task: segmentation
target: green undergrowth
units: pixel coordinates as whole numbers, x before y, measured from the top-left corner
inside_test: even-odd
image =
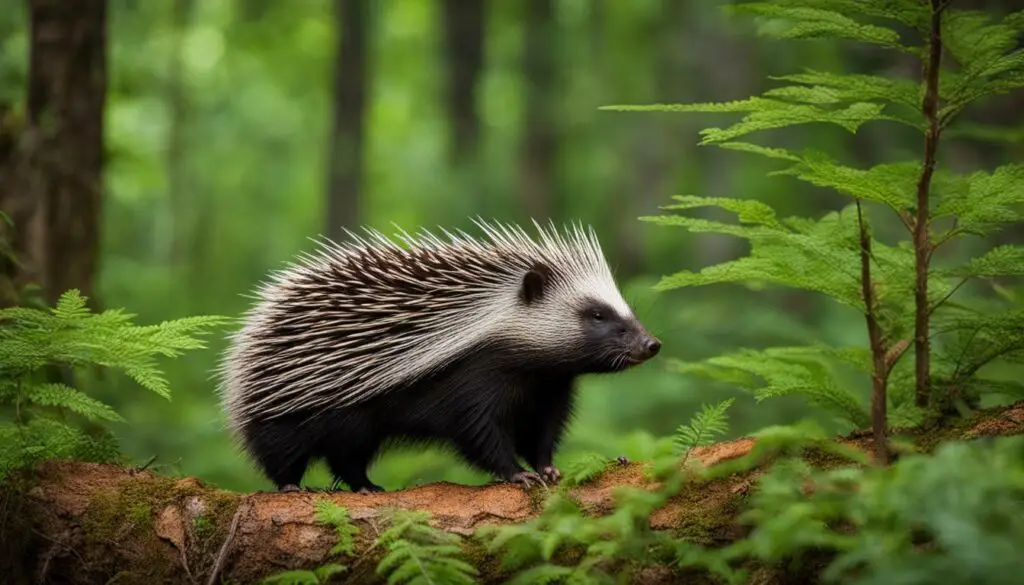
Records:
[[[521,524],[482,526],[468,539],[430,529],[426,512],[405,513],[388,547],[380,537],[358,556],[382,549],[417,552],[379,558],[376,571],[336,582],[438,583],[630,583],[654,568],[693,583],[785,582],[798,576],[839,583],[884,583],[890,576],[902,583],[933,583],[952,575],[952,582],[999,583],[1024,567],[1011,546],[1024,534],[1024,516],[999,520],[1024,506],[1024,437],[989,437],[973,441],[968,429],[1003,416],[1005,407],[980,412],[956,425],[906,435],[899,460],[890,467],[873,465],[863,449],[830,436],[814,423],[766,428],[755,436],[755,447],[748,455],[706,468],[686,455],[726,430],[727,405],[706,406],[676,437],[681,450],[660,460],[633,463],[621,469],[649,468],[654,484],[618,487],[613,510],[595,514],[574,498],[576,488],[563,485],[542,494],[537,517]],[[274,576],[267,583],[322,583],[315,568]],[[650,516],[668,508],[674,512],[668,529],[652,529]],[[398,542],[416,533],[433,547]],[[987,560],[974,553],[992,545],[995,558]],[[972,538],[986,544],[957,549]],[[350,522],[344,534],[359,532]]]
[[[170,399],[170,387],[158,363],[158,357],[171,358],[206,347],[201,336],[211,328],[226,322],[224,318],[212,316],[189,317],[151,325],[134,325],[132,316],[119,308],[93,313],[76,289],[63,294],[53,308],[21,306],[0,309],[0,482],[11,471],[26,468],[46,459],[70,459],[101,462],[117,460],[120,452],[107,425],[125,422],[122,416],[108,405],[89,395],[76,382],[103,368],[123,373],[144,389]]]

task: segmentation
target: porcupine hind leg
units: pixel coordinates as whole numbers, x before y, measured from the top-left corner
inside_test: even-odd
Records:
[[[245,439],[248,450],[267,477],[282,492],[300,491],[299,485],[308,465],[311,455],[307,442],[289,429],[277,424],[268,424],[256,429],[247,430]]]
[[[382,438],[378,434],[369,419],[361,413],[349,413],[329,423],[332,429],[321,446],[320,451],[334,477],[333,490],[339,482],[343,482],[350,487],[352,491],[361,493],[382,492],[383,488],[371,482],[367,475],[367,469],[381,446]]]
[[[375,450],[361,446],[355,449],[349,448],[333,451],[325,457],[331,472],[334,477],[334,484],[332,488],[336,487],[338,483],[343,482],[351,488],[352,492],[363,493],[384,492],[383,488],[375,484],[368,478],[367,469],[373,458]]]

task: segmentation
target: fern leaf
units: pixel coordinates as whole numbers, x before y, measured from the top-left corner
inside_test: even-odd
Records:
[[[832,39],[839,38],[879,45],[909,53],[918,53],[916,49],[903,45],[897,32],[887,27],[862,23],[839,12],[821,7],[811,7],[803,3],[754,2],[734,5],[734,10],[754,13],[771,19],[759,29],[761,33],[784,39]]]
[[[610,463],[608,458],[598,453],[582,453],[571,459],[563,467],[564,481],[567,486],[578,486],[586,483],[595,478],[608,468]]]
[[[840,165],[823,153],[807,152],[801,163],[772,174],[788,175],[817,186],[828,187],[840,192],[860,199],[882,203],[898,211],[905,210],[913,205],[920,166],[920,163],[910,162],[877,165],[867,170],[862,170]]]
[[[742,350],[736,353],[713,357],[702,362],[692,363],[673,361],[672,366],[676,371],[707,376],[718,379],[725,379],[753,393],[756,400],[761,401],[774,397],[791,395],[800,396],[812,404],[826,410],[859,428],[867,427],[871,423],[866,408],[856,396],[836,382],[827,367],[807,360],[807,354],[801,355],[798,360],[787,359],[785,353],[773,355],[763,351]]]
[[[677,203],[661,207],[666,210],[683,210],[709,206],[715,206],[737,214],[737,218],[741,223],[767,226],[773,228],[781,228],[774,211],[769,205],[757,200],[744,200],[719,197],[676,196],[672,197]]]
[[[797,83],[803,86],[792,86],[770,90],[763,95],[770,97],[777,98],[806,100],[807,103],[823,105],[850,102],[878,100],[901,104],[917,110],[921,104],[922,92],[920,85],[907,79],[893,79],[879,76],[859,74],[839,74],[809,69],[802,73],[768,77],[775,80]]]
[[[315,519],[319,522],[334,527],[337,535],[338,541],[331,550],[331,554],[341,554],[352,555],[355,551],[354,536],[359,533],[359,529],[352,522],[347,509],[328,500],[318,500],[315,505]]]
[[[936,271],[941,274],[959,277],[987,277],[1020,276],[1024,275],[1024,247],[1012,245],[1003,245],[992,249],[983,255],[972,259],[964,266],[949,270]]]
[[[921,31],[928,30],[930,11],[925,4],[915,0],[874,0],[868,3],[861,0],[774,0],[767,6],[776,7],[821,9],[838,13],[847,17],[858,18],[866,16],[891,20],[911,27]],[[732,10],[737,11],[742,9],[742,3]]]
[[[728,430],[728,418],[726,412],[735,400],[731,398],[712,406],[702,405],[701,409],[687,425],[682,425],[675,431],[674,442],[680,453],[687,453],[694,448],[708,445],[712,443],[715,435],[725,434]]]
[[[49,383],[31,386],[25,394],[26,398],[33,403],[43,406],[51,406],[63,408],[81,415],[91,420],[103,420],[115,422],[124,422],[123,418],[109,406],[88,396],[76,389],[60,383]]]
[[[936,173],[936,189],[938,200],[933,214],[935,218],[954,216],[958,218],[958,226],[954,233],[964,233],[982,236],[989,235],[1007,223],[1021,220],[1020,206],[1024,203],[1024,164],[1009,164],[996,168],[991,174],[980,171],[967,176]]]

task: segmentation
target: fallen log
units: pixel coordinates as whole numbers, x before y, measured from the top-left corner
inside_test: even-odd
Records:
[[[384,581],[374,572],[379,555],[369,550],[389,507],[429,511],[434,527],[467,536],[484,524],[519,523],[538,515],[544,489],[529,491],[507,484],[472,486],[438,483],[392,492],[363,495],[346,492],[239,493],[213,488],[194,478],[171,478],[127,467],[68,461],[49,461],[12,478],[0,488],[0,571],[5,583],[145,583],[253,583],[281,570],[316,567],[332,560],[329,553],[337,538],[331,529],[315,522],[314,503],[322,497],[346,508],[361,530],[356,539],[357,556],[339,582],[358,584]],[[758,472],[754,471],[690,485],[650,517],[653,529],[683,529],[706,544],[725,544],[747,533],[734,521]],[[1024,401],[1011,406],[981,411],[955,425],[917,433],[914,439],[925,450],[945,441],[1024,433]],[[653,487],[638,463],[617,464],[596,479],[568,491],[588,513],[605,514],[613,508],[613,491],[620,486]],[[690,454],[706,465],[746,455],[754,445],[753,439],[741,439],[701,448]],[[467,539],[468,556],[481,572],[481,583],[502,582],[497,562]],[[859,433],[842,439],[847,445],[871,452],[871,438]],[[644,582],[677,582],[671,572],[649,573]]]

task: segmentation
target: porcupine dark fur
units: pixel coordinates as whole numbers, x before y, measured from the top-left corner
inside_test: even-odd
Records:
[[[350,233],[348,243],[323,242],[318,250],[278,272],[262,286],[241,330],[235,334],[221,367],[223,403],[234,432],[242,446],[279,490],[296,490],[311,460],[323,458],[335,479],[357,491],[381,491],[367,476],[367,468],[384,447],[395,442],[439,443],[453,447],[470,464],[503,480],[524,484],[559,481],[553,458],[573,411],[576,379],[581,375],[618,372],[656,356],[661,344],[644,329],[620,294],[593,231],[576,226],[562,232],[537,225],[539,239],[531,239],[521,227],[476,222],[488,238],[478,240],[460,231],[443,239],[425,231],[416,236],[400,234],[404,247],[371,229],[364,238]],[[522,458],[534,471],[527,471],[517,459]]]

